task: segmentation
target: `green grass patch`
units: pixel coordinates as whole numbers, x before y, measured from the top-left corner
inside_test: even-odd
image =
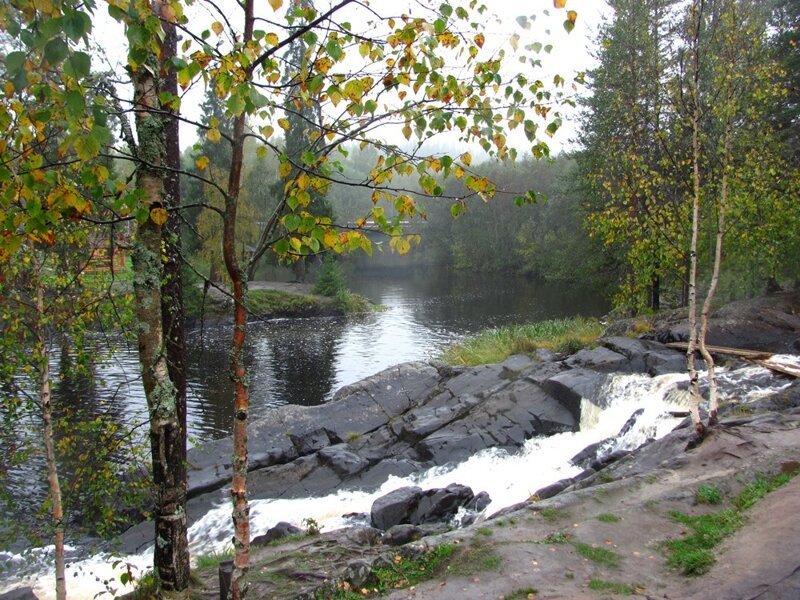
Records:
[[[615,523],[621,521],[620,517],[613,514],[607,513],[603,513],[596,516],[596,519],[601,522],[608,523]]]
[[[458,548],[452,544],[440,544],[418,557],[407,557],[397,554],[391,565],[377,568],[373,570],[373,577],[365,589],[367,593],[361,593],[361,590],[352,590],[348,583],[341,586],[333,593],[323,592],[315,594],[317,598],[336,600],[353,600],[373,595],[379,595],[395,589],[410,587],[441,574],[456,552]]]
[[[743,489],[732,501],[732,507],[705,515],[691,516],[677,511],[670,514],[673,519],[690,529],[691,533],[681,538],[668,540],[662,544],[662,549],[667,553],[669,565],[685,575],[700,575],[708,572],[715,562],[714,548],[727,537],[731,535],[744,525],[746,519],[743,513],[766,495],[790,481],[795,474],[781,474],[771,477],[760,475]]]
[[[247,301],[247,308],[256,315],[291,314],[302,314],[319,310],[321,306],[320,301],[312,297],[289,293],[278,290],[261,289],[248,292]]]
[[[551,320],[521,325],[513,325],[486,331],[457,345],[451,346],[442,354],[441,359],[451,364],[472,366],[482,364],[501,362],[512,354],[528,354],[538,349],[543,348],[558,352],[576,351],[595,341],[602,334],[602,328],[597,320],[577,317],[567,319]]]
[[[475,530],[477,535],[486,536],[492,536],[493,532],[491,528],[487,527],[480,527]]]
[[[568,534],[561,532],[557,532],[548,535],[544,538],[535,543],[548,545],[557,544],[563,544],[568,542],[571,536]]]
[[[619,567],[620,558],[618,554],[605,548],[592,546],[581,542],[573,542],[573,545],[579,555],[587,559],[610,568],[615,568]]]
[[[699,504],[706,504],[717,505],[722,503],[722,494],[716,486],[707,485],[700,485],[695,494],[695,501]]]
[[[618,595],[632,595],[636,592],[634,587],[626,584],[598,579],[591,579],[588,584],[589,589],[593,591]]]
[[[550,522],[565,518],[569,516],[569,512],[563,509],[551,507],[546,508],[542,509],[538,512],[544,519]]]
[[[212,568],[216,569],[221,561],[230,560],[234,558],[234,551],[232,547],[219,552],[211,552],[194,556],[195,564],[195,568],[198,570],[202,570]]]
[[[538,589],[527,587],[529,588],[522,588],[515,590],[508,594],[504,596],[504,600],[526,600],[529,598],[535,597],[538,593]]]
[[[501,563],[501,559],[489,544],[483,543],[479,540],[474,538],[470,546],[464,546],[460,547],[458,553],[447,567],[446,571],[449,575],[466,577],[478,572],[492,571],[498,569]]]

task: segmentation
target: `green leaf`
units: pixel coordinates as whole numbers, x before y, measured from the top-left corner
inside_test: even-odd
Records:
[[[10,74],[14,74],[22,68],[26,60],[27,56],[26,52],[17,51],[11,52],[6,55],[6,71]]]
[[[565,30],[569,33],[573,30],[575,26],[574,22],[568,19],[564,21],[563,26]]]
[[[66,34],[73,42],[77,42],[85,35],[91,31],[92,25],[91,18],[85,13],[81,11],[75,11],[64,16],[63,29]]]
[[[232,94],[226,102],[228,110],[232,115],[237,116],[241,115],[245,108],[245,103],[241,96],[237,94]]]
[[[80,118],[83,114],[85,105],[84,100],[84,95],[80,92],[76,90],[71,90],[65,94],[65,100],[67,115],[75,119]]]
[[[64,64],[64,72],[70,76],[78,79],[90,76],[91,66],[91,60],[89,55],[83,52],[74,52],[67,60]]]
[[[284,255],[288,253],[290,248],[288,242],[284,237],[275,243],[274,248],[275,252],[280,255]]]
[[[293,213],[284,216],[284,225],[288,231],[295,231],[299,226],[301,222],[301,218],[297,215]]]

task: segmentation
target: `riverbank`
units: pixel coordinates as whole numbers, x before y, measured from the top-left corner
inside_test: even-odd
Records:
[[[364,297],[345,291],[332,297],[320,295],[313,292],[314,284],[291,282],[265,281],[248,282],[247,309],[253,319],[266,320],[280,318],[299,318],[341,316],[368,312],[377,308]],[[197,288],[188,296],[186,304],[186,318],[189,327],[197,327],[201,324],[228,324],[232,319],[231,313],[232,299],[222,287],[210,286],[203,301],[202,287]]]

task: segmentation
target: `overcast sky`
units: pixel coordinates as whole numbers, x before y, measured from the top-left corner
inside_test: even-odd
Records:
[[[536,41],[553,44],[552,54],[542,54],[543,71],[536,76],[547,83],[557,73],[570,80],[575,73],[593,67],[591,47],[600,23],[611,12],[604,0],[567,0],[567,9],[575,10],[578,14],[575,29],[568,35],[562,25],[566,15],[565,11],[554,9],[552,0],[529,0],[521,2],[504,0],[484,0],[489,10],[486,16],[486,49],[505,45],[507,50],[510,37],[517,32],[521,37],[520,46]],[[105,9],[101,3],[97,8],[97,16],[94,34],[113,71],[120,73],[125,61],[125,37],[121,26],[108,17]],[[372,0],[369,5],[379,13],[390,11],[394,14],[419,12],[420,0]],[[577,122],[574,114],[565,113],[564,125],[552,140],[548,140],[552,150],[557,152],[570,147],[569,141],[577,134]],[[204,92],[203,84],[199,83],[185,96],[182,106],[183,114],[192,119],[200,119],[199,107]],[[192,30],[208,27],[215,18],[211,16],[201,1],[188,8]],[[181,131],[181,144],[185,149],[196,141],[195,127],[183,124]],[[521,29],[515,20],[521,15],[536,15],[529,30]],[[331,4],[331,0],[322,0],[314,4],[320,10]],[[512,138],[511,142],[523,148],[527,145]],[[120,89],[122,95],[130,97],[130,90]],[[259,0],[267,8],[267,14],[271,12],[266,0]],[[442,146],[451,143],[445,139],[436,143]],[[234,6],[230,12],[236,16],[238,11]],[[273,15],[284,14],[282,9]],[[432,5],[438,4],[437,0],[431,0]],[[93,68],[103,68],[99,63]],[[488,17],[489,12],[497,17]],[[549,16],[542,13],[549,10]]]

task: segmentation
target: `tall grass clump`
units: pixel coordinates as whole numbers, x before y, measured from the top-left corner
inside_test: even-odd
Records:
[[[520,325],[511,325],[486,331],[459,344],[450,347],[442,354],[441,359],[451,364],[470,366],[501,362],[513,354],[529,354],[540,348],[560,352],[574,352],[595,341],[602,333],[602,327],[596,319],[589,319],[582,317],[550,320]]]

